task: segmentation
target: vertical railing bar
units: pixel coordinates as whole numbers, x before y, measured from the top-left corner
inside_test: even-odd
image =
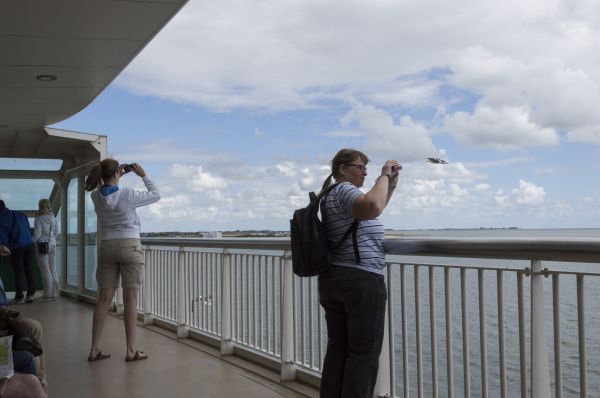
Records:
[[[210,303],[209,310],[209,330],[211,333],[215,333],[214,322],[214,313],[215,307],[216,297],[214,289],[215,271],[214,266],[214,253],[208,253],[209,283],[209,305]]]
[[[394,296],[392,286],[392,269],[389,263],[387,267],[388,295],[388,337],[389,343],[388,350],[390,359],[389,360],[390,393],[393,398],[396,394],[395,381],[395,371],[396,373],[395,359],[394,322],[394,314],[395,312],[393,302]]]
[[[271,262],[272,270],[271,274],[272,296],[271,294],[272,299],[271,301],[273,322],[272,323],[272,335],[273,351],[276,355],[277,351],[277,337],[276,326],[277,322],[276,317],[276,305],[275,301],[276,293],[276,271],[275,273],[276,265],[276,260],[274,256]]]
[[[205,326],[204,330],[209,332],[210,324],[210,312],[209,314],[210,309],[209,305],[211,297],[210,288],[210,268],[209,253],[205,252],[204,255],[204,266],[203,268],[205,273],[203,277],[204,281],[205,290],[203,307],[205,322]]]
[[[245,295],[246,309],[244,313],[245,317],[245,326],[244,335],[245,337],[244,344],[250,345],[250,293],[251,295],[250,288],[250,272],[249,262],[250,264],[249,257],[250,257],[247,253],[244,257],[244,269],[246,278],[245,279]]]
[[[194,253],[195,263],[194,269],[196,270],[195,275],[196,273],[197,283],[196,296],[197,308],[202,308],[202,311],[208,311],[208,307],[201,302],[200,297],[204,295],[200,294],[202,279],[203,278],[208,281],[208,274],[203,276],[201,269],[201,264],[206,263],[208,264],[208,253]],[[206,328],[201,329],[206,331]],[[208,329],[208,323],[207,325]]]
[[[188,264],[190,268],[190,273],[191,277],[190,284],[190,298],[192,302],[191,313],[191,321],[192,327],[196,328],[200,327],[198,319],[199,309],[200,304],[198,300],[198,282],[199,278],[198,271],[198,253],[192,252],[186,253],[190,256],[190,260]]]
[[[313,299],[312,301],[313,293],[313,278],[309,278],[308,283],[308,294],[307,298],[308,303],[309,329],[308,327],[309,361],[309,367],[313,368],[314,364],[313,341]]]
[[[240,335],[242,311],[240,311],[240,298],[241,294],[240,290],[241,288],[241,284],[239,280],[241,277],[241,269],[239,266],[238,258],[239,258],[237,254],[231,254],[231,268],[233,271],[234,278],[233,279],[233,284],[235,287],[233,290],[234,299],[233,304],[233,308],[235,320],[235,337],[236,341],[241,341]]]
[[[252,284],[251,288],[252,294],[252,321],[253,341],[253,345],[256,349],[258,347],[257,332],[257,323],[259,322],[259,318],[257,315],[258,306],[256,297],[257,297],[256,278],[257,274],[256,269],[256,260],[257,256],[253,254],[252,259]]]
[[[553,309],[553,324],[554,346],[555,376],[555,398],[562,398],[562,377],[561,354],[560,322],[560,288],[559,273],[552,274]]]
[[[402,331],[402,340],[403,362],[403,397],[409,397],[410,390],[409,377],[409,367],[408,344],[408,332],[407,309],[406,289],[405,270],[405,264],[400,264],[400,279],[401,309]]]
[[[263,290],[262,277],[262,267],[263,261],[266,257],[262,254],[258,259],[258,278],[257,276],[258,284],[258,310],[259,314],[258,319],[259,317],[258,324],[259,336],[258,343],[261,350],[264,350],[263,325],[265,317],[263,313],[263,299],[262,294]]]
[[[498,342],[500,366],[500,376],[501,398],[507,398],[506,362],[505,353],[505,332],[504,311],[503,288],[503,270],[497,270],[497,300],[498,322]]]
[[[195,283],[195,292],[196,296],[195,299],[197,304],[196,307],[197,325],[202,331],[206,330],[202,317],[206,309],[202,300],[206,298],[202,288],[202,285],[206,277],[203,270],[206,260],[206,253],[202,252],[203,253],[194,253],[194,257],[195,261],[194,265]]]
[[[587,361],[585,323],[585,302],[584,279],[584,275],[578,274],[577,277],[577,293],[578,315],[578,326],[579,348],[579,360],[580,382],[580,397],[587,398]]]
[[[520,376],[521,398],[527,398],[528,394],[527,379],[527,353],[526,342],[525,319],[525,312],[524,293],[523,282],[524,276],[522,272],[517,272],[517,284],[518,306],[519,339]]]
[[[270,297],[269,278],[269,265],[272,261],[272,257],[267,257],[265,264],[265,301],[266,317],[267,325],[265,333],[266,333],[266,343],[267,351],[270,352],[271,346],[270,330],[269,325],[275,321],[271,317],[269,303],[274,299]]]
[[[465,398],[470,398],[470,372],[469,349],[468,321],[466,283],[466,269],[462,268],[460,269],[461,287],[461,304],[462,326],[463,354],[463,386]]]
[[[423,398],[423,376],[422,353],[421,319],[420,316],[420,296],[419,273],[419,269],[417,265],[414,265],[414,285],[415,307],[415,321],[416,343],[417,372],[417,383],[418,397]]]
[[[200,326],[201,330],[206,331],[206,308],[205,304],[206,296],[206,291],[205,287],[206,283],[206,253],[200,253],[198,268],[199,277],[198,290],[198,305],[200,318],[199,319]]]
[[[299,297],[300,303],[300,325],[304,325],[305,323],[304,295],[304,289],[305,291],[304,282],[304,278],[299,278],[300,284],[300,293]],[[301,352],[301,362],[303,365],[306,364],[305,351],[305,336],[304,329],[302,326],[300,329],[300,345],[299,345]],[[294,310],[297,308],[294,306]],[[296,294],[293,295],[296,297]]]
[[[446,331],[446,356],[447,358],[446,362],[447,378],[447,394],[448,398],[453,398],[453,393],[454,389],[453,384],[453,363],[452,356],[453,358],[452,345],[452,315],[451,306],[450,283],[450,267],[444,267],[444,279],[445,307],[446,315],[445,313]]]
[[[431,349],[431,353],[432,389],[432,398],[438,398],[438,386],[437,363],[437,347],[436,324],[435,298],[434,289],[434,266],[429,266],[429,294],[430,316],[430,327]]]
[[[322,314],[320,304],[319,306],[317,302],[317,316],[318,324],[317,328],[318,338],[318,348],[319,356],[318,369],[322,371],[323,359],[324,361],[323,350],[323,329]]]
[[[482,398],[488,398],[488,385],[487,362],[487,349],[486,336],[485,313],[485,304],[484,281],[484,270],[480,269],[478,273],[479,307],[480,333],[480,352],[481,374],[481,380]]]

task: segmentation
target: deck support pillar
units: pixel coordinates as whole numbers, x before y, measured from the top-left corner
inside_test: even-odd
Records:
[[[232,316],[233,312],[232,307],[232,288],[231,255],[228,249],[224,249],[222,260],[221,299],[222,306],[221,321],[221,355],[233,355],[234,348],[232,322]]]
[[[539,260],[531,260],[531,266],[532,270],[531,277],[531,386],[532,398],[543,398],[550,397],[549,367],[547,343],[545,308],[544,281],[545,277],[542,273],[542,262]]]
[[[295,347],[294,300],[294,275],[292,265],[291,250],[285,250],[282,259],[282,275],[281,298],[282,299],[281,308],[281,381],[288,381],[296,379]]]

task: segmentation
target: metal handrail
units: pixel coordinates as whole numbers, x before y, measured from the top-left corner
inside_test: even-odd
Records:
[[[384,243],[384,252],[389,255],[406,255],[444,257],[511,259],[519,259],[553,261],[600,263],[600,238],[575,239],[571,238],[550,238],[528,239],[500,238],[466,238],[458,239],[436,238],[385,238]],[[262,239],[258,238],[222,239],[143,238],[142,243],[147,245],[166,246],[176,246],[229,249],[290,250],[290,239]]]

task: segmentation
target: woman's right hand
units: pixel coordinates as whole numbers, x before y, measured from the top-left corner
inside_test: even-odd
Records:
[[[137,175],[142,178],[146,176],[146,174],[143,168],[137,163],[133,163],[131,164],[132,168],[132,171]]]
[[[381,175],[385,175],[387,174],[391,176],[392,177],[396,176],[398,174],[395,170],[399,165],[397,161],[393,160],[389,160],[387,161],[386,161],[382,168],[382,172]]]

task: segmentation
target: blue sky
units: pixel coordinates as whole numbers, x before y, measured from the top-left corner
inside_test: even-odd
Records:
[[[138,161],[159,184],[163,194],[162,202],[139,211],[145,231],[176,230],[287,229],[292,210],[306,204],[308,191],[317,190],[328,173],[328,163],[338,149],[352,146],[370,155],[368,190],[386,158],[398,160],[404,167],[396,195],[382,216],[385,226],[394,229],[508,227],[534,228],[599,227],[600,190],[595,178],[600,170],[600,71],[598,67],[600,8],[592,1],[457,1],[426,0],[406,2],[385,0],[262,2],[226,0],[214,4],[191,0],[134,61],[88,108],[54,127],[108,135],[110,155],[123,162]],[[450,163],[444,166],[427,164],[425,157],[443,157]],[[128,175],[122,183],[139,187],[139,181]]]

